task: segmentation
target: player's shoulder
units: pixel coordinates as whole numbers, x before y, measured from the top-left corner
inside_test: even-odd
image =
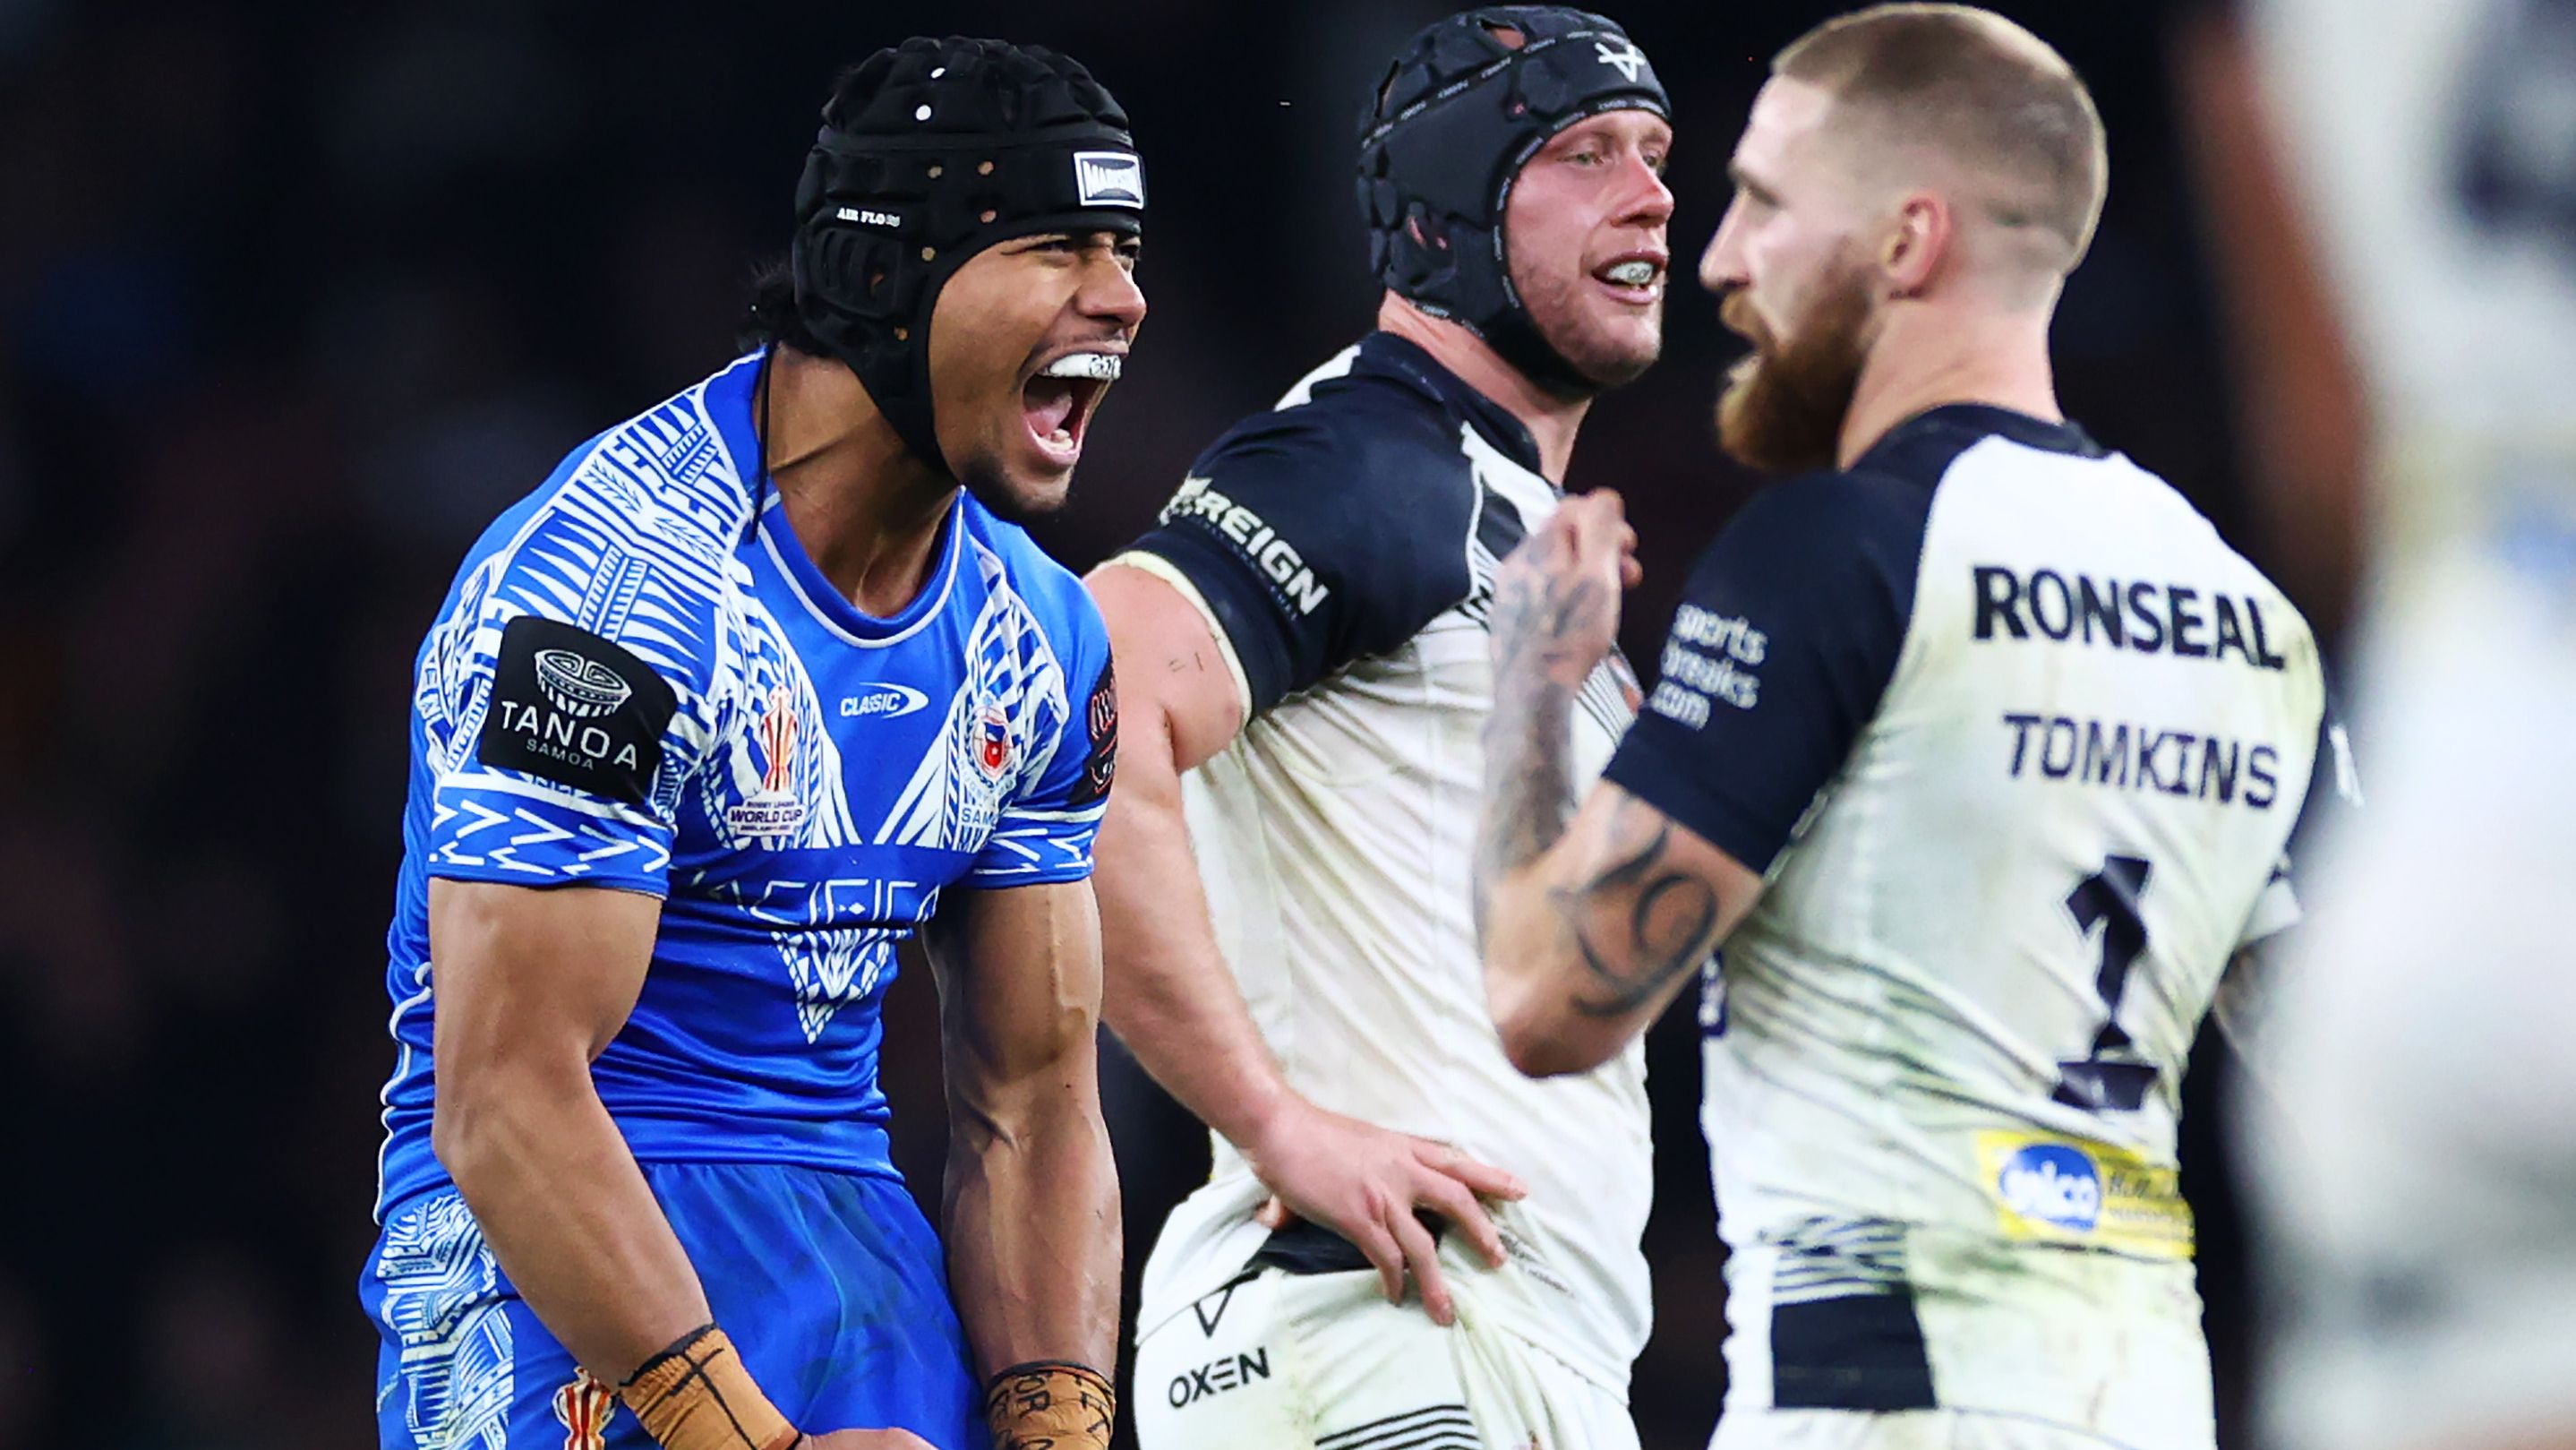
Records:
[[[751,527],[755,500],[739,459],[752,456],[747,398],[757,372],[757,358],[747,358],[601,432],[568,453],[538,488],[494,521],[466,556],[438,630],[497,630],[521,615],[553,621],[621,645],[669,680],[701,683],[713,673],[722,635],[721,617],[734,597],[734,552]]]
[[[749,398],[758,376],[759,358],[753,354],[602,432],[566,458],[544,489],[544,508],[583,515],[596,529],[648,564],[722,572],[751,525],[758,504],[751,477],[756,470],[757,444],[751,431]]]
[[[1936,487],[1950,480],[1961,461],[1973,452],[1981,469],[2007,470],[2035,461],[2116,465],[2123,461],[2072,420],[2043,418],[2004,407],[1982,403],[1951,403],[1930,408],[1891,427],[1854,462],[1851,470]]]
[[[468,561],[522,551],[550,529],[577,536],[595,547],[597,568],[640,570],[687,578],[709,586],[728,572],[735,550],[750,530],[757,503],[744,459],[757,457],[750,429],[748,397],[757,375],[757,357],[744,357],[720,372],[589,438],[566,455],[538,488],[493,523]]]
[[[1699,568],[1737,570],[1752,566],[1783,577],[1828,582],[1838,568],[1865,559],[1910,567],[1920,554],[1937,480],[1863,459],[1850,468],[1823,469],[1779,479],[1758,490],[1700,555]]]
[[[1413,343],[1376,332],[1305,376],[1271,410],[1242,419],[1201,453],[1190,475],[1236,492],[1294,493],[1361,517],[1452,512],[1463,522],[1473,502],[1474,468],[1466,440],[1471,433],[1514,460],[1535,464],[1535,450],[1518,421],[1449,373]]]

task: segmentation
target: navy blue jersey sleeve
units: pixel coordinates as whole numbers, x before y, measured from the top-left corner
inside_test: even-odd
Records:
[[[1152,528],[1131,547],[1176,571],[1200,596],[1240,666],[1252,713],[1258,714],[1357,659],[1393,650],[1471,591],[1467,546],[1476,488],[1465,459],[1431,421],[1392,409],[1306,407],[1264,416],[1239,426],[1202,456]]]
[[[2362,805],[2361,785],[2346,729],[2330,696],[2321,716],[2314,761],[2300,812],[2281,857],[2247,921],[2238,944],[2242,950],[2300,926],[2306,913],[2299,889],[2306,880],[2300,864],[2348,827],[2348,817]]]
[[[1661,654],[1659,682],[1604,776],[1713,843],[1750,869],[1766,872],[1816,795],[1837,774],[1891,679],[1910,616],[1930,495],[1927,487],[1873,474],[1831,474],[1776,484],[1748,506],[1697,560]]]

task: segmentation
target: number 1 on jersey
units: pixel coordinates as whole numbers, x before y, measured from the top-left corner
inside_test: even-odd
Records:
[[[2108,855],[2101,870],[2080,882],[2063,902],[2081,934],[2089,938],[2098,928],[2102,945],[2096,989],[2104,1005],[2105,1020],[2084,1060],[2060,1062],[2061,1077],[2052,1095],[2055,1102],[2094,1111],[2132,1111],[2140,1108],[2159,1074],[2154,1066],[2136,1059],[2131,1039],[2115,1020],[2130,969],[2147,946],[2147,932],[2138,906],[2153,868],[2143,858]]]

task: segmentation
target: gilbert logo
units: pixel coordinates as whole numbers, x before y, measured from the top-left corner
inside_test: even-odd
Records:
[[[1078,202],[1084,206],[1120,206],[1141,209],[1145,203],[1141,163],[1135,155],[1118,152],[1087,151],[1073,153]]]
[[[557,648],[538,651],[535,656],[535,674],[542,695],[558,710],[575,719],[588,719],[609,713],[628,699],[633,690],[617,672],[572,650]]]
[[[1625,81],[1632,85],[1637,83],[1647,61],[1632,42],[1622,39],[1619,43],[1620,49],[1613,50],[1609,42],[1595,41],[1596,56],[1601,64],[1618,70]]]

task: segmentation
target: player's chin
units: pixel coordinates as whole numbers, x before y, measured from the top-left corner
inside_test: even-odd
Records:
[[[1033,457],[1023,450],[1006,448],[1003,456],[987,459],[984,466],[966,469],[962,481],[988,511],[1009,522],[1024,523],[1059,511],[1070,497],[1075,461],[1053,456]]]
[[[1575,348],[1567,349],[1568,359],[1591,382],[1604,389],[1620,387],[1641,377],[1660,357],[1663,339],[1660,317],[1631,315],[1594,319]]]

